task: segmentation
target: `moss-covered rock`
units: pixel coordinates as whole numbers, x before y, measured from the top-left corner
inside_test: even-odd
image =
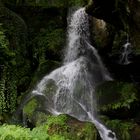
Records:
[[[23,110],[24,116],[27,119],[24,119],[24,124],[28,127],[32,128],[36,126],[36,127],[40,127],[40,126],[45,124],[47,129],[46,131],[48,135],[52,136],[54,135],[58,135],[62,136],[66,139],[73,140],[93,140],[97,140],[98,137],[99,139],[99,135],[96,129],[93,124],[89,123],[81,122],[74,118],[67,115],[63,115],[55,116],[52,115],[44,109],[42,109],[43,104],[44,106],[43,99],[44,101],[43,97],[38,97],[40,96],[33,98],[24,106]]]
[[[81,122],[69,116],[63,115],[59,115],[61,116],[52,116],[49,118],[48,119],[49,126],[50,126],[48,130],[49,130],[48,133],[52,135],[55,134],[60,134],[64,136],[66,138],[64,139],[76,140],[74,139],[79,140],[97,140],[99,137],[98,133],[96,129],[93,124],[89,123],[87,123]]]
[[[90,123],[85,122],[81,122],[74,118],[67,115],[61,114],[63,115],[55,116],[51,115],[50,113],[45,110],[45,108],[41,108],[45,105],[45,102],[44,97],[38,96],[33,98],[24,106],[23,111],[23,113],[25,118],[24,120],[24,124],[28,127],[32,128],[34,127],[38,127],[45,124],[47,129],[47,134],[51,136],[55,135],[59,135],[64,137],[65,139],[74,140],[96,140],[99,138],[99,135],[94,125]]]
[[[29,116],[27,117],[32,117],[33,114],[35,110],[38,106],[38,101],[35,99],[33,99],[27,103],[23,109],[23,112]]]
[[[110,0],[106,1],[100,0],[91,0],[89,4],[90,5],[87,5],[86,9],[87,13],[97,18],[102,19],[109,23],[113,24],[118,29],[126,29],[126,26],[128,23],[127,24],[128,20],[128,4],[127,0],[124,0],[123,2],[120,0]]]
[[[32,94],[30,100],[28,98],[27,101],[24,101],[23,110],[22,108],[23,114],[23,118],[25,119],[21,121],[24,121],[27,126],[31,124],[34,126],[38,125],[39,124],[44,123],[44,120],[46,123],[46,120],[47,114],[51,114],[45,109],[45,104],[46,100],[45,100],[44,96],[39,95],[32,97]],[[17,115],[16,117],[18,117]]]
[[[113,81],[115,82],[106,82],[99,86],[96,91],[97,91],[97,95],[96,93],[98,105],[99,109],[99,111],[106,115],[111,116],[117,118],[129,118],[129,117],[134,115],[135,114],[133,113],[137,111],[134,109],[137,104],[138,99],[137,94],[137,90],[135,86],[131,83],[117,82]]]
[[[21,138],[25,140],[31,140],[35,139],[40,140],[47,140],[45,139],[54,140],[95,140],[100,139],[96,129],[93,124],[81,122],[77,120],[66,115],[61,115],[57,116],[48,116],[47,122],[34,128],[31,131],[30,129],[14,125],[6,125],[0,126],[0,138],[6,139],[10,139],[10,138],[14,140],[21,139]]]

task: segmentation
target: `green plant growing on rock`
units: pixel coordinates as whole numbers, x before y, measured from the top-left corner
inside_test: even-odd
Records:
[[[45,123],[40,125],[36,127],[31,130],[28,128],[23,127],[14,125],[9,125],[5,124],[1,126],[0,127],[0,139],[3,140],[76,140],[93,140],[91,139],[97,140],[97,132],[95,128],[92,124],[88,123],[83,123],[71,117],[61,114],[63,115],[55,116],[50,115]]]
[[[130,109],[131,105],[137,101],[138,100],[137,97],[137,91],[134,85],[130,83],[118,82],[107,82],[102,85],[101,84],[97,90],[97,97],[99,105],[100,111],[104,111],[115,110],[122,108]]]
[[[119,120],[109,120],[105,121],[105,124],[109,127],[114,131],[115,131],[119,140],[131,140],[131,132],[134,127],[134,123],[132,122],[127,122]]]
[[[15,54],[15,52],[14,54],[11,50],[10,52],[9,46],[9,42],[5,35],[5,31],[2,26],[2,24],[0,24],[0,55],[1,53],[0,58],[0,65],[6,65],[6,67],[9,63],[10,61],[12,64],[12,59],[14,58]]]
[[[4,71],[0,73],[1,74],[0,85],[0,114],[4,113],[2,112],[5,111],[6,107],[5,98],[4,92],[5,90],[5,84],[6,80],[5,77],[6,79],[5,75],[6,77],[5,68],[4,66],[3,70]]]
[[[5,31],[2,26],[2,24],[0,24],[0,55],[1,53],[0,60],[0,70],[1,68],[0,75],[1,75],[0,82],[0,91],[1,95],[0,100],[1,107],[0,108],[0,113],[7,112],[11,112],[15,111],[16,105],[16,99],[17,95],[16,90],[16,81],[15,74],[13,74],[15,71],[15,69],[13,69],[11,75],[10,72],[11,72],[10,69],[12,67],[16,67],[14,66],[15,62],[14,57],[15,57],[15,53],[12,52],[9,48],[9,42],[6,37],[5,35]]]
[[[63,115],[55,116],[48,116],[47,126],[46,127],[48,131],[48,132],[50,135],[57,134],[62,134],[64,132],[65,133],[66,132],[67,134],[68,130],[68,126],[66,122],[68,119],[68,117],[67,116],[62,114]]]
[[[4,100],[5,104],[5,108],[3,111],[3,113],[10,114],[10,115],[16,110],[17,104],[17,96],[20,95],[20,91],[18,85],[19,82],[21,84],[20,80],[26,75],[28,74],[28,76],[30,75],[29,73],[30,69],[28,68],[30,68],[28,60],[25,57],[27,56],[26,47],[26,25],[23,19],[14,12],[5,7],[5,5],[2,5],[0,9],[0,18],[2,23],[0,26],[0,52],[1,56],[0,57],[0,65],[2,65],[4,66],[4,70],[5,72],[2,71],[2,81],[6,81],[4,82],[2,82],[3,88]],[[22,90],[24,88],[23,86]]]

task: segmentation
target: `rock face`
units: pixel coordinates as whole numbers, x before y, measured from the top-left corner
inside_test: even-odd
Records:
[[[130,10],[130,32],[131,40],[136,50],[136,53],[139,54],[140,54],[140,38],[139,40],[140,36],[140,1],[138,0],[130,0],[129,4]]]
[[[121,29],[125,28],[124,25],[124,20],[126,23],[127,19],[127,4],[126,6],[127,1],[126,0],[122,2],[123,1],[117,0],[110,0],[106,1],[102,0],[92,0],[89,4],[86,9],[87,13],[100,19],[102,19],[109,23],[113,24],[114,25],[118,28],[122,28]]]
[[[123,0],[125,1],[117,0],[110,0],[106,1],[100,0],[91,0],[91,1],[88,6],[87,4],[86,10],[88,14],[100,19],[102,19],[108,23],[109,23],[114,26],[117,30],[122,30],[126,31],[130,38],[131,42],[134,47],[136,51],[134,52],[137,54],[139,54],[140,42],[139,37],[140,39],[140,1],[138,0]]]

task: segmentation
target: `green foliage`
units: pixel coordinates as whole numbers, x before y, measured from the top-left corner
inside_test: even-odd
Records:
[[[17,100],[17,88],[16,84],[17,86],[16,75],[16,69],[13,68],[12,72],[9,70],[7,70],[6,77],[6,87],[5,91],[6,101],[5,100],[6,104],[6,109],[7,111],[5,112],[12,113],[16,110]]]
[[[89,123],[83,123],[78,121],[73,118],[63,114],[62,115],[56,116],[50,116],[48,117],[47,126],[48,132],[50,135],[54,135],[55,134],[64,136],[65,140],[92,140],[92,139],[96,140],[97,138],[97,131],[93,124]]]
[[[41,61],[45,59],[45,57],[49,59],[59,60],[59,58],[61,55],[65,40],[65,32],[64,30],[60,28],[54,29],[50,26],[53,24],[49,25],[48,29],[42,32],[36,36],[34,40],[33,39],[33,44],[35,44],[36,48],[36,50],[33,50],[38,53],[40,57],[40,61]],[[56,57],[58,58],[55,58]]]
[[[51,135],[50,140],[71,140],[69,139],[68,139],[63,136],[57,135],[56,134],[52,136]]]
[[[62,140],[66,140],[64,136],[59,135],[55,134],[53,135],[49,135],[47,134],[47,130],[45,126],[46,125],[43,125],[39,127],[34,128],[32,131],[30,129],[14,125],[2,125],[4,126],[0,126],[0,139],[3,140],[59,140],[57,139]]]
[[[131,132],[134,126],[134,124],[130,122],[127,122],[119,120],[107,120],[106,119],[105,124],[109,127],[114,131],[115,131],[119,140],[131,140]]]
[[[5,125],[0,126],[0,139],[3,140],[93,140],[91,139],[97,140],[97,132],[95,128],[92,124],[88,123],[84,123],[77,121],[74,119],[72,119],[72,118],[62,114],[63,115],[55,116],[49,116],[46,123],[43,124],[36,127],[31,130],[30,129],[19,126],[13,125],[9,125],[3,124]]]
[[[97,131],[94,126],[90,123],[85,123],[85,125],[80,132],[77,133],[78,136],[80,140],[83,140],[81,139],[86,140],[84,139],[89,140],[96,140],[97,138]]]
[[[49,140],[49,134],[48,136],[46,128],[43,124],[42,126],[37,127],[32,130],[31,133],[30,133],[33,140],[35,139],[38,140]]]
[[[46,46],[48,46],[48,50],[50,50],[54,51],[55,54],[56,52],[62,50],[59,48],[63,46],[65,36],[64,35],[64,31],[61,29],[57,29],[53,31],[52,31],[48,34],[46,35],[46,39],[43,40],[46,40],[46,44],[45,42]]]
[[[20,79],[27,74],[29,74],[29,61],[24,61],[27,59],[24,54],[27,54],[25,47],[26,47],[26,35],[25,37],[26,31],[26,26],[23,20],[15,13],[4,6],[0,8],[0,19],[2,23],[1,25],[0,23],[0,66],[1,64],[4,68],[4,72],[3,70],[1,74],[2,75],[2,79],[0,79],[0,86],[2,87],[0,90],[1,95],[2,95],[0,99],[1,104],[3,104],[1,108],[0,109],[0,114],[5,113],[10,114],[14,112],[17,106],[17,95],[18,81],[21,85]],[[27,68],[26,70],[24,69]]]
[[[4,112],[7,113],[12,113],[14,112],[16,108],[17,98],[17,93],[16,80],[14,72],[14,68],[11,74],[9,71],[11,70],[8,70],[8,67],[4,66],[1,74],[2,75],[0,81],[0,96],[1,94],[0,99],[0,114],[3,114]]]
[[[67,119],[68,120],[67,116],[62,114],[63,115],[55,116],[48,116],[47,126],[46,127],[48,131],[48,132],[50,135],[59,134],[63,134],[64,133],[65,135],[65,132],[67,137],[68,128],[69,128],[67,124],[66,123]]]
[[[114,110],[122,108],[130,109],[132,102],[133,104],[136,100],[137,102],[137,91],[134,85],[130,83],[116,82],[107,82],[100,86],[99,87],[97,91],[97,96],[101,112],[102,111]]]
[[[3,140],[20,140],[18,139],[26,140],[26,139],[30,140],[30,132],[29,134],[30,130],[19,126],[11,125],[4,125],[0,127],[0,139]]]
[[[6,78],[6,74],[5,67],[3,67],[3,72],[1,72],[0,86],[0,114],[4,113],[2,112],[5,111],[6,107],[5,98],[4,91],[5,93],[5,86]]]
[[[4,29],[2,28],[2,24],[0,24],[0,56],[0,64],[2,68],[2,70],[0,74],[2,75],[0,81],[0,95],[1,93],[0,102],[0,113],[7,112],[11,112],[15,111],[16,105],[16,99],[17,95],[16,86],[16,78],[15,63],[14,56],[15,58],[15,53],[12,52],[9,48],[9,42],[6,37]],[[13,68],[11,71],[11,67]]]
[[[7,66],[9,60],[12,64],[13,63],[12,58],[16,55],[14,53],[9,50],[9,42],[6,37],[4,31],[3,27],[2,29],[2,24],[0,24],[0,55],[1,53],[0,58],[0,65],[5,65],[6,64]]]

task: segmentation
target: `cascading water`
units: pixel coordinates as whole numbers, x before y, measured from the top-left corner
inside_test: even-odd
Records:
[[[129,58],[132,53],[132,46],[128,39],[127,40],[127,41],[122,47],[120,58],[120,59],[119,63],[125,65],[132,63],[131,62],[129,59],[131,58]]]
[[[116,140],[115,134],[109,130],[103,125],[95,118],[96,111],[95,88],[98,84],[106,80],[111,80],[111,79],[107,71],[103,65],[99,56],[95,48],[91,44],[89,38],[90,38],[89,25],[89,16],[85,13],[85,9],[81,8],[74,13],[71,18],[68,29],[68,40],[67,49],[65,53],[64,65],[61,67],[55,70],[48,75],[43,78],[37,86],[35,90],[32,91],[32,94],[37,95],[35,94],[44,96],[45,100],[45,106],[48,111],[56,115],[61,114],[67,114],[72,116],[82,121],[88,121],[94,123],[100,134],[100,135],[103,140]]]

